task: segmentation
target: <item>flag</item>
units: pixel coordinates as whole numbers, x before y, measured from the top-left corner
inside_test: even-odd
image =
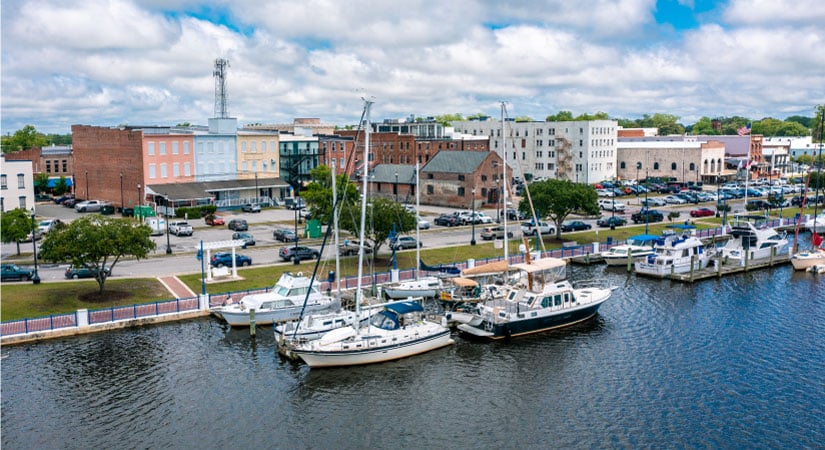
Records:
[[[814,247],[818,247],[822,244],[823,240],[823,238],[816,233],[813,233],[812,238],[812,243]]]
[[[750,134],[751,129],[751,125],[749,122],[746,126],[742,127],[737,130],[739,136],[744,136]]]

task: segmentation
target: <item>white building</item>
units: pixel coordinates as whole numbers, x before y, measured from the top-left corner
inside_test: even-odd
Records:
[[[506,162],[513,168],[515,176],[521,176],[525,179],[536,179],[553,178],[585,183],[594,183],[616,177],[616,168],[617,122],[610,120],[551,122],[516,122],[512,120],[506,120]],[[479,136],[488,136],[490,140],[490,149],[503,157],[504,141],[501,135],[502,131],[501,120],[488,119],[453,122],[456,132]]]
[[[4,155],[0,160],[0,211],[4,211],[20,208],[31,211],[35,204],[32,165],[32,160],[22,160],[6,161]]]

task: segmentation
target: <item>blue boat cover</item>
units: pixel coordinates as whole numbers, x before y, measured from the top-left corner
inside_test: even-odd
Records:
[[[394,312],[398,314],[404,314],[412,312],[419,312],[424,310],[420,303],[416,302],[404,302],[399,302],[393,303],[386,305],[386,309]]]
[[[673,228],[677,229],[686,230],[695,229],[696,227],[697,226],[686,224],[674,224],[670,225],[667,225],[666,228]]]
[[[641,235],[637,235],[629,237],[628,240],[641,241],[656,240],[661,238],[661,236],[655,235],[643,234],[639,234]]]

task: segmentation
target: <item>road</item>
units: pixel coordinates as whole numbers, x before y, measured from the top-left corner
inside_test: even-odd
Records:
[[[201,242],[209,242],[231,240],[232,231],[223,226],[209,227],[200,219],[190,221],[195,230],[193,236],[178,237],[173,235],[152,236],[157,248],[148,258],[140,261],[126,260],[118,262],[112,278],[196,273],[202,269],[196,254]],[[288,244],[274,240],[271,234],[276,227],[295,229],[295,215],[294,211],[279,209],[265,209],[262,213],[221,212],[227,223],[234,218],[245,218],[249,224],[249,233],[253,235],[257,245],[236,251],[252,258],[254,265],[281,263],[277,250]],[[464,226],[450,228],[432,225],[431,229],[421,231],[421,240],[426,248],[436,248],[470,243],[472,236],[472,226]],[[68,222],[82,215],[72,209],[48,203],[38,203],[36,212],[39,218],[56,218]],[[63,280],[66,265],[39,264],[39,275],[43,281]],[[432,223],[438,214],[453,212],[453,208],[422,206],[420,215]],[[679,211],[682,215],[677,221],[689,219],[688,211],[698,205],[670,205],[658,208],[666,216],[671,211]],[[639,209],[643,196],[638,199],[634,197],[625,197],[620,200],[628,206],[625,213],[620,215],[629,220],[630,215]],[[2,244],[2,257],[3,261],[16,254],[16,246],[12,244]],[[320,250],[321,239],[301,240],[300,245],[306,245]],[[743,199],[730,202],[733,211],[743,210]],[[331,241],[324,253],[324,257],[332,259],[334,255]],[[475,225],[476,240],[481,244],[480,232],[486,225]],[[21,243],[21,252],[31,252],[31,243]],[[513,223],[513,231],[516,238],[521,236],[520,227]],[[583,219],[597,229],[595,219]],[[354,238],[347,233],[342,233],[341,240]],[[381,254],[390,253],[386,245],[381,249]],[[495,216],[496,210],[487,210],[488,215]],[[167,243],[171,251],[170,255],[166,255]],[[612,214],[605,211],[604,215]]]

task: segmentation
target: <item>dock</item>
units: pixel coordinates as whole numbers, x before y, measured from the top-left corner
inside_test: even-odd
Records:
[[[786,254],[773,257],[747,261],[747,265],[731,264],[722,263],[720,259],[715,259],[716,264],[700,270],[696,270],[692,272],[672,274],[665,277],[676,281],[687,282],[692,282],[712,278],[721,278],[722,276],[773,267],[779,265],[790,263],[790,255]]]

